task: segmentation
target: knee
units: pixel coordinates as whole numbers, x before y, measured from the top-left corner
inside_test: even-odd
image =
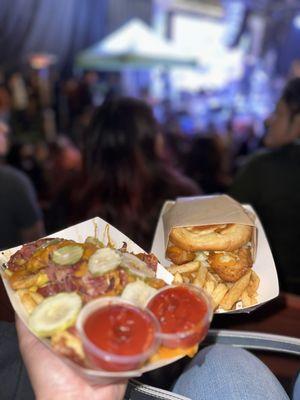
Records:
[[[243,349],[234,347],[227,345],[216,344],[202,349],[198,354],[191,362],[179,378],[174,388],[177,393],[186,395],[192,398],[196,398],[195,393],[203,393],[203,387],[208,397],[202,396],[205,400],[206,398],[255,399],[288,399],[283,389],[276,378],[260,360],[249,352]]]
[[[257,359],[253,355],[244,349],[223,344],[216,344],[203,348],[197,355],[193,360],[189,366],[202,365],[204,361],[214,365],[227,365],[232,363],[234,366],[242,361],[247,363],[252,362]]]

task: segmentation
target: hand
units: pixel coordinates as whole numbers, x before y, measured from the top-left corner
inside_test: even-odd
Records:
[[[37,400],[78,400],[76,399],[85,400],[119,400],[123,399],[126,387],[126,382],[115,383],[104,386],[97,386],[93,385],[78,375],[37,339],[29,331],[20,319],[16,315],[16,325],[18,334],[20,350],[30,378]]]

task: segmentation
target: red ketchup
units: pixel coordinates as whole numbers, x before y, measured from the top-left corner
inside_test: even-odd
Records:
[[[193,346],[203,340],[207,333],[212,316],[212,311],[210,302],[205,294],[202,290],[190,285],[179,285],[161,289],[148,303],[147,308],[155,315],[159,322],[161,330],[160,337],[164,346],[171,348],[185,348]]]
[[[109,304],[99,308],[90,313],[85,319],[83,325],[83,345],[87,356],[93,366],[110,371],[123,371],[132,370],[140,367],[153,353],[157,348],[158,344],[157,332],[159,329],[157,321],[147,310],[143,310],[129,304],[120,302],[115,304]]]

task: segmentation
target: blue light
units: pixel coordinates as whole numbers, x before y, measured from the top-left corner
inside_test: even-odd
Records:
[[[298,15],[296,15],[293,21],[294,27],[298,29],[300,29],[300,14]]]

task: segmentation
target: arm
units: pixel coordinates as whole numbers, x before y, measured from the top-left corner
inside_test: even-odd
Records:
[[[19,231],[20,240],[24,243],[25,242],[29,242],[37,239],[45,235],[44,225],[40,208],[37,200],[35,191],[33,186],[30,180],[23,174],[16,175],[18,178],[15,182],[15,196],[13,197],[14,205],[14,210],[15,218]]]

